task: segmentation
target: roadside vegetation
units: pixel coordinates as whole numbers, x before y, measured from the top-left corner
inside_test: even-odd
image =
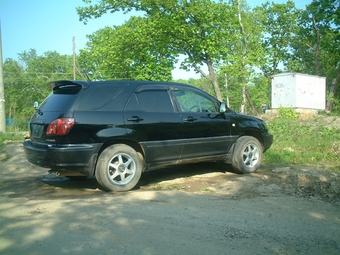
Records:
[[[18,133],[9,133],[3,134],[5,133],[0,132],[0,161],[4,162],[8,160],[11,156],[9,155],[5,149],[5,145],[9,143],[14,142],[23,141],[24,137],[22,134]]]
[[[24,135],[22,133],[18,132],[19,133],[13,132],[8,132],[5,134],[1,132],[0,133],[0,144],[1,148],[4,144],[10,143],[16,141],[24,140]]]
[[[297,114],[293,109],[280,108],[277,116],[266,121],[271,133],[274,135],[274,142],[271,148],[264,154],[263,158],[264,163],[286,165],[299,164],[306,165],[310,165],[340,171],[339,159],[340,153],[340,117],[322,114],[315,115]]]

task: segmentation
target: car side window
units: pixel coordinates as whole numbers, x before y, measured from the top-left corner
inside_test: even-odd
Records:
[[[166,90],[146,90],[144,91],[138,92],[133,94],[129,101],[128,105],[126,106],[125,110],[129,111],[134,110],[138,110],[148,112],[174,112],[174,109],[168,93]]]
[[[78,110],[93,110],[98,109],[102,107],[110,102],[115,99],[115,97],[126,87],[124,86],[113,86],[109,84],[104,85],[96,86],[91,86],[86,92],[82,98],[78,106]]]
[[[174,93],[179,104],[180,110],[183,112],[218,112],[215,104],[212,100],[205,97],[193,91],[189,90],[175,90]]]

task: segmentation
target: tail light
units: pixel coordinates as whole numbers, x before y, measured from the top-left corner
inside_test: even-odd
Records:
[[[75,122],[75,119],[73,118],[60,118],[51,122],[48,127],[46,131],[46,135],[57,135],[61,136],[62,135],[66,135],[72,128]]]

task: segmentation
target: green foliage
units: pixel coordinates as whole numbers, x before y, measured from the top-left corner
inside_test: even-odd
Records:
[[[155,79],[160,76],[164,81],[180,55],[186,56],[180,67],[185,70],[195,70],[200,73],[213,84],[213,94],[220,99],[228,97],[233,108],[237,109],[242,102],[242,88],[248,85],[248,91],[255,96],[254,103],[258,108],[261,89],[270,86],[263,86],[259,89],[253,87],[256,70],[260,69],[269,82],[271,75],[285,71],[300,72],[327,76],[328,85],[338,74],[339,44],[339,20],[338,16],[339,6],[337,0],[315,0],[304,10],[298,10],[292,1],[280,4],[266,2],[260,7],[250,10],[244,1],[224,1],[199,0],[181,1],[172,0],[166,1],[158,0],[154,1],[146,0],[132,1],[110,0],[102,0],[95,2],[85,1],[89,5],[77,8],[80,19],[86,22],[93,18],[99,18],[104,14],[120,11],[129,12],[135,10],[142,14],[144,18],[133,18],[120,27],[115,27],[110,35],[97,35],[102,39],[93,41],[82,59],[85,67],[91,66],[89,73],[104,76],[108,73],[111,78],[115,76],[111,72],[116,72],[130,78]],[[261,99],[269,104],[269,92]],[[228,82],[228,94],[224,88],[226,75]],[[207,67],[208,73],[204,72],[202,67]]]
[[[139,17],[133,17],[123,25],[114,27],[106,27],[88,36],[89,41],[84,49],[80,51],[78,62],[82,70],[87,73],[91,80],[99,79],[156,80],[171,81],[171,72],[173,68],[173,60],[167,51],[167,47],[157,40],[154,36],[152,24],[147,20]]]
[[[318,116],[314,118],[310,119],[295,118],[297,119],[280,117],[266,121],[270,131],[274,136],[274,142],[272,146],[264,155],[264,162],[278,164],[297,164],[312,165],[330,167],[335,169],[339,166],[340,148],[340,126],[335,123],[329,122],[329,118],[335,118],[331,117]],[[329,125],[325,127],[325,123],[329,123]]]
[[[258,15],[245,7],[240,6],[240,10],[236,4],[233,5],[233,14],[238,16],[236,29],[234,32],[233,42],[225,45],[227,54],[222,61],[219,62],[219,84],[226,84],[226,79],[228,84],[228,92],[224,88],[223,91],[226,99],[228,93],[230,105],[235,109],[239,109],[242,103],[242,91],[243,87],[253,83],[252,77],[255,72],[253,68],[262,66],[264,62],[264,49],[261,44],[262,37],[263,37],[260,19]]]
[[[280,106],[280,108],[278,110],[278,116],[284,119],[289,119],[293,120],[297,119],[297,114],[295,110],[291,108],[287,108]]]
[[[298,27],[296,22],[298,13],[293,2],[290,0],[286,3],[278,4],[273,2],[271,3],[267,2],[254,9],[257,14],[261,23],[263,36],[262,42],[262,46],[265,51],[265,63],[261,67],[261,69],[266,76],[269,77],[279,72],[279,66],[284,63],[289,55],[291,45],[291,41],[295,34]]]
[[[5,143],[9,143],[15,141],[22,141],[24,140],[24,136],[22,134],[14,132],[12,133],[8,132],[5,134],[1,132],[0,133],[0,145],[4,145]]]
[[[340,51],[340,19],[339,17],[340,5],[338,0],[313,0],[306,8],[305,10],[300,10],[298,18],[296,22],[299,28],[296,33],[298,35],[291,39],[291,53],[287,58],[286,66],[288,70],[296,72],[301,72],[309,74],[323,76],[329,78],[328,83],[330,84],[332,81],[338,74]]]
[[[132,64],[139,62],[141,57],[144,57],[143,63],[149,63],[155,59],[158,54],[170,61],[172,68],[180,55],[186,56],[180,67],[185,70],[195,70],[199,72],[213,84],[216,97],[221,98],[220,88],[217,83],[215,66],[220,62],[223,62],[235,55],[232,45],[239,40],[239,29],[237,21],[237,14],[233,5],[222,1],[197,0],[187,1],[174,1],[176,0],[164,1],[158,0],[154,1],[146,0],[132,1],[110,0],[102,0],[94,4],[84,7],[77,8],[80,19],[86,22],[91,18],[97,18],[108,12],[113,13],[117,11],[130,11],[135,10],[143,12],[144,18],[140,18],[138,23],[135,24],[133,31],[122,33],[120,40],[109,37],[122,46],[120,51],[109,51],[115,54],[121,51],[126,52],[123,47],[128,48],[130,59],[125,56],[119,60],[122,62],[127,59]],[[104,44],[93,43],[93,47],[102,47],[106,48],[106,44],[103,40],[99,40]],[[105,62],[109,65],[105,70],[109,69],[111,58],[105,58]],[[123,26],[131,24],[135,18],[133,17]],[[208,75],[201,69],[205,66],[208,70]],[[146,69],[151,71],[160,64]],[[143,67],[138,73],[145,71]],[[138,45],[134,44],[137,39]],[[127,34],[135,36],[126,36]],[[149,54],[143,54],[144,51]]]
[[[258,112],[262,112],[263,110],[261,106],[263,105],[261,104],[266,104],[270,107],[271,90],[270,85],[271,85],[267,78],[265,76],[261,75],[257,75],[252,78],[252,82],[253,83],[248,86],[248,91],[254,105],[254,106]]]
[[[11,143],[19,141],[23,141],[24,137],[22,134],[16,133],[9,133],[3,134],[5,133],[0,132],[0,161],[4,162],[6,161],[11,157],[7,152],[4,147],[5,144]]]
[[[15,120],[14,124],[8,128],[10,131],[27,130],[27,123],[34,111],[33,105],[36,101],[41,103],[51,91],[51,90],[46,84],[51,81],[61,79],[73,79],[72,66],[73,61],[71,56],[61,55],[56,52],[45,52],[42,56],[38,56],[35,50],[32,49],[27,52],[25,51],[19,54],[19,62],[12,59],[6,59],[3,66],[4,72],[5,106],[6,114],[6,118],[10,118]]]
[[[242,84],[239,76],[233,76],[229,75],[228,78],[228,92],[225,87],[223,90],[225,97],[223,98],[226,98],[228,93],[229,101],[229,107],[238,112],[242,103]],[[225,76],[223,75],[222,77],[220,74],[219,79],[221,84],[224,78],[225,81]]]

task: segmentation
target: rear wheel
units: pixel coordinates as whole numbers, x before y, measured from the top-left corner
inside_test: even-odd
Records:
[[[242,136],[236,141],[235,148],[232,160],[232,165],[234,169],[238,172],[246,174],[247,173],[251,173],[256,171],[259,167],[261,163],[262,157],[262,147],[259,141],[255,138],[251,136]]]
[[[126,191],[130,190],[135,187],[139,180],[141,176],[143,166],[142,161],[140,157],[134,149],[126,145],[122,144],[116,144],[108,147],[101,153],[98,159],[95,175],[98,182],[104,189],[112,191]]]

